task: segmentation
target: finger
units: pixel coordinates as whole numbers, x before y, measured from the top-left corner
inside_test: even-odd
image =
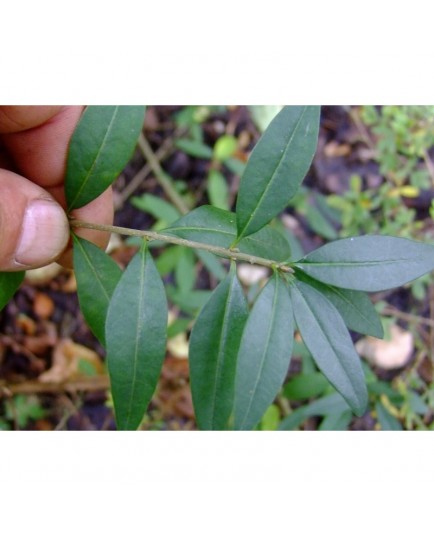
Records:
[[[43,124],[57,114],[61,110],[62,106],[0,106],[0,133],[9,133],[23,131]]]
[[[15,165],[15,169],[18,173],[43,187],[51,187],[63,184],[65,174],[68,146],[72,135],[84,107],[78,106],[61,107],[57,112],[46,120],[47,112],[42,113],[41,107],[25,107],[15,106],[8,110],[7,114],[9,125],[14,121],[22,126],[22,130],[8,133],[1,136],[2,141]],[[3,108],[3,122],[0,114],[0,131],[5,128],[5,112]],[[45,122],[36,123],[44,119],[45,117]],[[25,116],[27,123],[23,123]],[[22,108],[26,109],[25,113]]]
[[[69,141],[82,113],[83,106],[65,106],[55,110],[51,106],[51,113],[55,112],[45,123],[35,126],[38,120],[47,116],[48,111],[39,109],[40,107],[18,107],[8,110],[9,125],[12,121],[23,123],[24,114],[20,108],[33,108],[28,113],[26,125],[34,125],[30,128],[2,135],[1,139],[14,163],[15,170],[44,188],[65,208],[64,181]],[[113,204],[110,190],[77,211],[73,211],[72,216],[92,223],[109,224],[113,223]],[[104,249],[108,245],[109,234],[96,231],[81,230],[80,235]],[[69,255],[61,257],[60,262],[66,266],[70,266]],[[2,118],[0,113],[0,132]]]
[[[0,170],[0,271],[16,271],[43,266],[55,260],[64,251],[69,239],[69,227],[66,215],[61,206],[43,189],[17,174],[4,170]]]

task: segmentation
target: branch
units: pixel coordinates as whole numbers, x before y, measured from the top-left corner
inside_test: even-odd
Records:
[[[163,189],[168,198],[172,202],[182,215],[188,214],[189,210],[184,201],[174,186],[172,181],[162,168],[151,147],[143,134],[141,134],[138,141],[138,144],[157,180]]]
[[[263,258],[233,250],[181,238],[152,231],[148,231],[132,229],[122,227],[98,224],[86,222],[79,220],[71,219],[70,222],[71,227],[80,228],[84,228],[131,236],[136,236],[151,240],[157,240],[196,249],[202,249],[223,257],[236,261],[243,261],[248,263],[261,265],[271,269],[277,269],[283,272],[289,273],[293,273],[293,269],[289,266],[283,263],[273,260]]]

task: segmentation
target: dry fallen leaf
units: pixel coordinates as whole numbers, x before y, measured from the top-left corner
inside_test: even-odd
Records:
[[[15,321],[16,326],[21,330],[24,334],[32,336],[36,334],[37,329],[37,325],[35,321],[27,315],[23,313],[19,313],[16,318]]]
[[[371,364],[387,370],[403,367],[409,362],[413,351],[414,345],[412,333],[404,330],[396,325],[392,325],[390,329],[390,340],[383,340],[371,337],[364,337],[357,342],[355,346],[358,353],[367,359]]]
[[[75,274],[71,272],[68,277],[66,281],[61,285],[61,288],[62,292],[69,293],[75,293],[77,290],[77,284]]]
[[[68,380],[75,379],[84,375],[80,370],[81,362],[87,363],[97,374],[104,374],[104,366],[100,357],[97,353],[82,345],[75,343],[70,339],[65,338],[60,340],[53,350],[53,363],[51,368],[45,372],[38,376],[38,381],[45,382],[61,383]]]
[[[41,292],[37,292],[34,297],[33,308],[34,313],[40,318],[47,320],[50,318],[54,311],[55,307],[53,300],[45,293]]]
[[[341,157],[349,155],[351,152],[351,147],[347,144],[340,144],[333,140],[324,146],[324,152],[325,156],[332,158],[333,157]]]

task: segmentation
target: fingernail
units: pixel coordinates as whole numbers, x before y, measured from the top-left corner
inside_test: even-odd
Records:
[[[39,199],[31,202],[26,208],[21,235],[15,257],[16,262],[22,265],[33,267],[37,267],[48,263],[52,261],[63,251],[67,244],[69,237],[69,231],[67,218],[65,213],[61,207],[56,203],[49,200]]]

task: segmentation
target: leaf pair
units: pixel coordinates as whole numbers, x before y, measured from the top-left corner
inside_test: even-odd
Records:
[[[293,336],[293,317],[291,303],[283,281],[278,275],[273,276],[261,292],[249,314],[244,296],[233,265],[228,276],[216,289],[198,317],[191,333],[189,354],[191,386],[197,422],[200,428],[206,430],[225,430],[232,426],[238,430],[251,429],[256,425],[267,408],[273,401],[285,378],[291,356]]]
[[[254,428],[279,392],[288,371],[292,350],[295,320],[302,337],[320,369],[333,386],[340,392],[356,414],[361,415],[366,409],[367,393],[360,361],[344,322],[336,307],[310,284],[295,280],[287,284],[278,273],[272,276],[257,298],[250,315],[234,269],[225,280],[219,285],[197,319],[190,338],[190,362],[191,386],[197,421],[201,429],[215,430],[228,429],[231,425],[237,430],[248,430]],[[361,312],[353,305],[353,317],[366,313],[365,302],[361,299]],[[347,302],[339,297],[337,302],[339,307],[348,307]],[[378,329],[373,320],[367,323],[368,329]],[[331,295],[333,291],[327,288]]]
[[[166,346],[168,310],[164,287],[145,242],[123,273],[114,261],[96,246],[81,238],[74,236],[74,264],[76,272],[79,301],[83,314],[92,330],[107,350],[107,358],[117,425],[120,430],[135,430],[140,424],[156,387],[165,355]]]

